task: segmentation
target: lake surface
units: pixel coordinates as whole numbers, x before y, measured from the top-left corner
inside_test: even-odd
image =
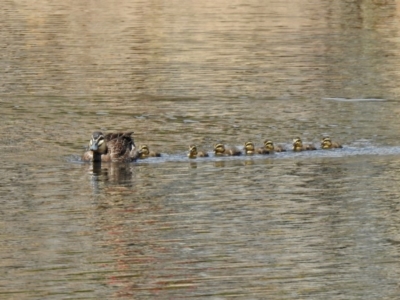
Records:
[[[50,1],[4,0],[0,14],[0,91],[1,131],[0,148],[3,158],[0,176],[1,209],[0,228],[0,299],[358,299],[395,299],[399,296],[400,258],[400,106],[400,2],[387,0],[352,1],[302,0],[289,1],[265,0],[221,1]],[[80,157],[87,146],[92,132],[133,131],[136,145],[146,144],[163,155],[129,164],[104,164],[100,167],[82,163]],[[211,153],[216,141],[241,148],[247,140],[260,145],[268,138],[289,148],[294,136],[319,146],[320,138],[327,135],[344,144],[344,149],[295,153],[291,151],[265,156],[208,158],[189,160],[186,156],[189,145],[194,143]]]

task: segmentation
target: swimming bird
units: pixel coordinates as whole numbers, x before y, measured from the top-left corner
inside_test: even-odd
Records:
[[[91,138],[89,142],[89,146],[88,150],[84,153],[82,157],[83,161],[98,162],[130,162],[135,160],[136,158],[135,146],[133,138],[131,136],[134,132],[127,132],[109,133],[105,135],[101,132],[98,131],[93,133]]]
[[[331,142],[333,141],[329,138],[331,137],[324,137],[321,141],[321,149],[326,149],[339,148],[343,148],[341,144],[337,142]]]
[[[246,142],[244,146],[244,151],[246,155],[263,154],[270,154],[270,151],[264,148],[265,147],[259,148],[255,148],[255,146],[253,142]]]
[[[198,151],[196,145],[190,145],[189,148],[188,158],[192,158],[193,159],[199,157],[207,157],[209,156],[208,153],[207,153],[203,151]]]
[[[312,150],[316,150],[316,147],[312,144],[303,144],[301,139],[298,137],[294,139],[293,140],[293,151],[297,151]]]
[[[161,157],[161,154],[157,152],[153,151],[150,151],[148,145],[144,144],[142,146],[141,144],[140,150],[138,152],[138,158],[142,159],[150,157]]]
[[[226,148],[223,144],[219,143],[216,143],[214,147],[214,152],[216,156],[239,156],[243,153],[240,150],[234,147],[232,148]]]
[[[283,152],[287,150],[281,146],[277,145],[273,145],[275,144],[270,140],[265,140],[264,143],[264,147],[267,151],[272,152]]]

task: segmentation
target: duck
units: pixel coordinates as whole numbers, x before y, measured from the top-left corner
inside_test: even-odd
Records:
[[[321,141],[321,149],[328,149],[339,148],[343,148],[341,144],[337,142],[332,142],[332,141],[330,137],[324,137]]]
[[[136,155],[134,139],[132,137],[133,132],[125,132],[109,133],[105,135],[101,131],[93,132],[91,138],[89,142],[89,147],[87,151],[82,155],[82,160],[88,162],[131,162],[136,160]]]
[[[198,151],[196,145],[190,145],[189,148],[189,152],[187,156],[192,159],[199,157],[209,157],[208,153],[207,153],[203,151]]]
[[[225,148],[224,144],[218,143],[214,145],[214,152],[216,156],[240,156],[242,153],[239,149],[235,148]]]
[[[161,154],[157,152],[153,151],[150,151],[150,150],[148,146],[149,145],[143,144],[140,148],[138,152],[137,153],[137,157],[140,159],[144,159],[150,157],[161,157]]]
[[[273,145],[275,144],[270,140],[265,140],[264,143],[264,148],[271,153],[272,152],[284,152],[287,150],[281,146],[277,145]]]
[[[298,137],[294,139],[293,140],[293,151],[297,151],[312,150],[316,150],[316,147],[314,145],[310,144],[303,144],[301,139]]]
[[[246,155],[263,154],[268,154],[271,152],[264,148],[255,148],[254,143],[252,142],[246,142],[244,146],[244,151]]]

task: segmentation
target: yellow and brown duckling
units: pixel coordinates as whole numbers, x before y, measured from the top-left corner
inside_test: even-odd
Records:
[[[298,137],[294,139],[293,140],[293,151],[301,151],[312,150],[316,150],[316,147],[312,144],[303,144],[302,140]]]
[[[199,157],[207,157],[209,156],[208,153],[207,153],[203,151],[198,151],[196,145],[190,145],[189,148],[188,158],[192,158],[193,159]]]
[[[321,141],[321,149],[329,149],[338,148],[342,148],[342,145],[337,142],[333,142],[330,138],[331,137],[324,137]]]
[[[138,152],[137,153],[137,157],[140,159],[144,159],[150,157],[161,157],[161,154],[157,152],[153,151],[150,151],[150,150],[148,146],[149,145],[143,144],[140,148]]]
[[[264,148],[255,148],[254,143],[252,142],[246,142],[244,146],[244,151],[246,155],[263,154],[268,154],[271,152]]]
[[[239,156],[243,153],[238,149],[233,147],[234,148],[226,148],[223,144],[219,143],[214,145],[214,152],[216,156]]]
[[[96,162],[130,162],[136,160],[135,149],[134,139],[130,136],[134,133],[130,132],[109,133],[105,135],[101,132],[94,132],[90,140],[88,150],[84,153],[82,157],[83,161]]]
[[[270,140],[265,140],[264,143],[264,147],[269,153],[276,152],[282,152],[286,151],[286,149],[279,145],[274,145],[274,143]]]

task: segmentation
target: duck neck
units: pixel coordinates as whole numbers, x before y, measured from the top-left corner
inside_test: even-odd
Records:
[[[101,162],[101,154],[96,151],[97,152],[93,151],[92,154],[93,152],[93,157],[92,161],[95,162]]]

